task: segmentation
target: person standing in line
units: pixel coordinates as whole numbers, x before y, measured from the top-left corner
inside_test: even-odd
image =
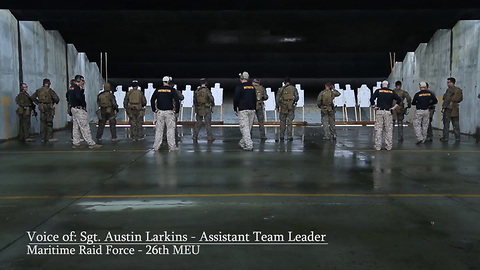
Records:
[[[424,143],[427,137],[427,133],[428,129],[430,112],[429,111],[429,107],[437,103],[437,99],[433,93],[428,90],[427,82],[419,82],[420,91],[415,94],[411,105],[416,105],[416,109],[413,121],[413,125],[415,133],[417,140],[416,144]]]
[[[101,148],[102,145],[97,144],[92,139],[86,107],[85,90],[84,91],[85,80],[82,75],[76,75],[74,79],[74,85],[68,89],[69,99],[71,106],[72,117],[73,125],[73,132],[72,130],[73,137],[72,144],[73,142],[72,148],[76,149],[79,148],[83,148],[80,144],[82,136],[87,143],[90,149],[94,149]]]
[[[443,116],[443,137],[439,140],[447,143],[449,136],[449,131],[450,121],[452,124],[456,142],[460,142],[460,135],[459,112],[459,104],[463,99],[463,90],[455,85],[456,79],[452,77],[447,79],[447,84],[448,88],[443,96],[442,110]]]
[[[193,100],[193,104],[195,109],[196,117],[196,121],[193,132],[192,138],[195,143],[198,139],[198,135],[203,122],[205,122],[205,127],[207,134],[207,141],[214,141],[215,139],[212,134],[211,123],[213,109],[215,105],[214,98],[210,88],[208,86],[208,82],[204,78],[200,80],[200,85],[194,93]]]
[[[25,83],[21,83],[20,88],[20,93],[16,96],[15,101],[18,106],[16,112],[19,118],[19,130],[18,139],[22,142],[32,142],[36,140],[30,137],[31,117],[33,114],[36,118],[37,114],[34,107],[36,107],[31,97],[28,93],[28,85]]]
[[[53,89],[50,88],[51,84],[50,80],[46,77],[43,81],[43,84],[41,88],[37,89],[35,93],[31,97],[34,103],[37,104],[41,113],[40,118],[41,125],[40,134],[42,138],[42,143],[51,142],[55,142],[59,140],[53,137],[53,121],[55,113],[55,109],[54,104],[58,104],[60,99]]]
[[[99,109],[97,111],[97,115],[99,120],[98,123],[98,127],[96,137],[97,143],[100,143],[106,123],[108,120],[111,134],[111,140],[114,142],[118,141],[116,130],[116,117],[119,110],[115,97],[111,91],[111,86],[109,83],[105,83],[104,87],[104,91],[98,94],[97,99],[97,105]]]
[[[256,91],[254,86],[248,81],[249,77],[249,73],[245,71],[239,74],[241,84],[236,86],[234,95],[234,99],[233,104],[235,115],[237,115],[239,119],[239,127],[242,135],[242,139],[238,142],[241,148],[246,151],[253,151],[253,142],[251,138],[251,130],[255,114],[256,106]]]
[[[256,116],[258,121],[260,136],[260,138],[262,141],[267,139],[266,135],[265,126],[265,108],[264,101],[268,100],[268,95],[265,88],[261,83],[260,79],[257,78],[253,80],[253,86],[255,87],[256,91],[257,102],[256,105]]]
[[[169,77],[170,81],[169,86],[170,86],[176,90],[178,97],[179,97],[180,105],[181,107],[181,103],[184,99],[185,98],[181,90],[177,89],[177,85],[174,83],[173,82],[173,78],[171,77]],[[181,141],[181,137],[179,134],[177,126],[178,124],[179,113],[176,113],[175,116],[175,132],[176,144],[178,147],[178,142]],[[172,101],[174,104],[175,105],[174,101],[172,99]],[[178,110],[179,112],[179,109]]]
[[[145,107],[147,103],[146,99],[143,92],[139,88],[138,81],[133,79],[132,84],[132,90],[128,91],[125,96],[124,101],[124,107],[129,118],[130,129],[130,136],[133,141],[137,141],[144,140],[143,127],[143,119],[145,115]]]
[[[381,150],[384,138],[385,142],[385,147],[387,151],[392,150],[393,144],[392,145],[393,135],[393,126],[392,113],[402,101],[400,97],[392,90],[388,88],[389,83],[386,80],[381,83],[382,87],[374,92],[370,99],[371,106],[375,109],[375,123],[374,128],[375,132],[374,141],[374,146],[375,150]],[[392,107],[393,101],[396,100],[396,104]]]
[[[323,140],[332,140],[330,139],[336,140],[335,119],[335,110],[333,101],[336,97],[340,96],[340,92],[334,89],[332,83],[329,82],[325,84],[325,89],[320,92],[317,98],[317,106],[321,109],[322,124],[324,132]]]
[[[403,121],[406,114],[408,114],[408,109],[411,108],[411,104],[412,100],[411,97],[408,92],[402,89],[402,82],[400,81],[396,81],[394,90],[398,96],[402,99],[402,103],[393,111],[393,116],[394,126],[397,125],[398,133],[398,141],[402,141],[404,140],[403,135]],[[405,99],[407,102],[407,106],[405,109],[405,102],[404,104]],[[392,104],[393,107],[396,104]]]
[[[164,76],[162,80],[163,86],[156,89],[151,98],[151,103],[152,111],[156,114],[155,139],[153,146],[154,152],[159,150],[163,140],[163,131],[166,125],[167,131],[166,133],[167,137],[167,141],[170,152],[179,150],[175,142],[175,114],[179,112],[180,104],[179,98],[177,92],[173,87],[169,86],[170,78],[169,76]]]
[[[432,123],[436,107],[435,104],[433,104],[429,106],[429,122],[428,126],[426,142],[432,142],[433,140],[433,130]],[[426,86],[427,84],[427,90],[431,91],[434,95],[435,93],[429,89],[429,85],[427,81]]]
[[[287,137],[287,141],[293,141],[293,121],[295,117],[295,110],[296,104],[299,99],[298,91],[294,86],[290,84],[290,78],[286,77],[283,82],[284,86],[280,88],[277,92],[276,97],[276,107],[279,112],[280,116],[280,130],[279,139],[280,141],[284,140],[284,139],[286,129]]]

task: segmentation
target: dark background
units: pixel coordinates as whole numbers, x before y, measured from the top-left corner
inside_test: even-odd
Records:
[[[100,52],[108,52],[108,76],[111,83],[129,85],[132,79],[138,79],[145,88],[147,82],[158,83],[164,75],[172,76],[181,89],[188,83],[197,85],[199,78],[205,77],[221,84],[227,91],[237,83],[238,73],[245,70],[253,77],[266,78],[264,85],[277,89],[285,76],[290,76],[293,83],[301,83],[307,93],[318,93],[326,82],[350,83],[354,90],[364,82],[371,86],[390,75],[391,54],[395,53],[395,61],[402,61],[406,53],[415,50],[420,43],[429,41],[437,29],[452,28],[460,19],[480,19],[480,1],[438,1],[434,4],[415,1],[281,1],[114,1],[39,1],[27,4],[9,0],[0,2],[0,8],[8,8],[18,20],[39,20],[46,30],[58,30],[67,43],[73,43],[79,52],[85,52],[90,61],[100,63]]]

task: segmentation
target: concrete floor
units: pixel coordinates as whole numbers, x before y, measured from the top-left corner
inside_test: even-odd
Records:
[[[338,139],[336,143],[322,141],[321,128],[317,126],[295,127],[295,141],[278,143],[273,140],[275,128],[268,128],[267,135],[270,139],[263,143],[255,139],[253,152],[242,152],[237,143],[241,136],[237,127],[213,128],[217,141],[207,143],[204,134],[197,145],[191,141],[191,127],[184,127],[179,153],[168,153],[164,144],[160,152],[152,152],[153,130],[149,128],[145,142],[130,142],[119,128],[121,142],[111,143],[108,129],[104,137],[104,146],[101,150],[71,149],[68,131],[54,132],[60,142],[42,145],[39,141],[26,145],[11,141],[0,144],[0,269],[412,269],[480,269],[480,147],[473,138],[462,136],[462,143],[440,143],[438,130],[434,143],[416,146],[412,127],[405,128],[406,140],[402,143],[395,142],[393,151],[373,151],[372,127],[338,127]],[[249,242],[220,243],[200,241],[203,234],[249,234]],[[35,244],[39,247],[70,247],[77,255],[30,255]],[[294,234],[324,234],[324,242],[288,242],[288,231]],[[30,231],[58,235],[59,241],[29,238]],[[107,255],[108,248],[133,248],[134,255]],[[186,243],[193,244],[195,255],[172,254]],[[110,233],[132,236],[126,241],[113,243],[104,238]],[[147,233],[158,235],[182,235],[180,239],[147,240]],[[255,231],[278,237],[267,241],[255,241]],[[87,234],[99,240],[93,245],[85,245]],[[98,255],[78,255],[81,250],[103,252]],[[76,241],[63,241],[73,231]],[[254,128],[254,138],[258,138],[258,129]],[[145,253],[165,253],[168,248],[170,255]],[[137,233],[141,239],[132,239]]]

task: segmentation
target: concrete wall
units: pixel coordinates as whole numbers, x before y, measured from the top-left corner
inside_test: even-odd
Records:
[[[457,79],[456,85],[463,89],[463,93],[464,97],[463,101],[460,105],[461,112],[460,117],[460,123],[461,131],[467,133],[475,133],[480,126],[480,101],[477,97],[479,93],[479,89],[478,85],[480,76],[480,67],[479,63],[480,53],[480,21],[475,21],[459,21],[452,30],[453,39],[452,48],[452,66],[451,75]]]
[[[443,99],[443,95],[446,89],[446,79],[454,76],[457,80],[457,85],[464,90],[464,101],[460,104],[461,116],[461,133],[474,134],[480,127],[480,109],[478,96],[480,92],[479,86],[480,80],[480,21],[469,20],[471,21],[459,21],[452,30],[446,29],[442,29],[437,31],[427,44],[420,44],[416,51],[407,53],[405,58],[401,65],[397,64],[391,75],[390,73],[389,79],[398,78],[400,73],[404,84],[404,88],[413,96],[418,90],[418,83],[423,80],[428,82],[432,91],[436,94],[439,99],[439,104]],[[440,105],[437,109],[432,126],[439,128],[443,128],[441,121]]]
[[[0,139],[7,139],[16,137],[18,133],[18,121],[15,113],[16,107],[15,98],[19,91],[19,84],[21,80],[29,85],[29,93],[33,94],[42,84],[43,78],[50,78],[54,91],[60,96],[60,102],[56,107],[56,112],[54,120],[54,128],[61,128],[65,127],[69,118],[67,114],[67,103],[65,97],[69,82],[77,74],[85,75],[86,81],[86,95],[89,114],[92,120],[96,121],[95,113],[96,107],[96,96],[103,84],[98,67],[95,63],[90,63],[86,55],[77,51],[74,45],[65,43],[58,31],[50,30],[46,31],[39,22],[31,21],[17,21],[13,15],[7,10],[0,10],[0,60]],[[32,118],[32,132],[39,132],[39,122]]]
[[[18,34],[17,21],[11,13],[7,10],[0,10],[0,95],[0,139],[4,139],[17,136],[18,132],[18,124],[17,117],[15,113],[16,108],[15,99],[16,96],[19,92],[19,85],[20,81],[19,72]]]
[[[32,95],[36,89],[41,88],[44,77],[51,79],[51,87],[60,97],[61,101],[56,107],[54,122],[54,128],[61,128],[65,126],[67,120],[65,96],[66,88],[66,58],[65,43],[60,34],[56,31],[46,31],[40,23],[35,21],[19,21],[22,61],[23,79],[29,86],[29,91]],[[39,132],[39,121],[35,120],[32,123],[32,132]]]

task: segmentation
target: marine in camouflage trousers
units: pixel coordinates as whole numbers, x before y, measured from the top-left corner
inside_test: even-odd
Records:
[[[163,138],[163,134],[165,126],[166,126],[167,143],[170,151],[174,151],[177,150],[175,139],[175,130],[176,126],[175,119],[175,112],[172,110],[158,110],[156,113],[155,139],[154,141],[153,148],[157,152],[162,144]]]
[[[403,111],[401,113],[395,112],[393,112],[393,119],[397,126],[398,134],[398,139],[399,141],[403,141],[403,123],[405,115]]]
[[[324,132],[325,139],[336,139],[335,120],[335,110],[331,110],[333,111],[322,111],[321,114],[322,124]]]
[[[445,108],[444,110],[443,117],[443,135],[442,139],[447,140],[448,140],[449,136],[449,132],[450,122],[452,123],[454,134],[457,141],[461,140],[460,139],[460,131],[459,116],[451,116],[452,114],[452,110],[450,109]]]
[[[92,138],[89,123],[88,115],[86,110],[73,107],[71,109],[72,115],[73,129],[72,134],[73,132],[73,145],[80,145],[80,144],[82,137],[91,147],[91,145],[95,145],[95,143]]]
[[[132,140],[136,140],[143,139],[144,136],[143,131],[143,109],[128,109],[128,113],[130,128],[130,135]]]
[[[429,123],[429,118],[430,114],[429,110],[422,110],[416,109],[413,121],[413,125],[415,133],[417,140],[417,142],[423,142],[427,139],[427,135]]]
[[[262,139],[266,139],[265,122],[265,108],[263,107],[261,108],[256,110],[256,116],[258,120],[260,134],[260,138]]]
[[[433,137],[433,130],[432,125],[433,117],[435,112],[435,108],[430,108],[429,111],[429,123],[427,133],[427,141],[432,141]]]
[[[97,140],[100,140],[102,138],[105,126],[107,121],[108,121],[112,139],[116,139],[117,138],[116,129],[116,115],[115,111],[111,108],[101,108],[99,113],[101,117],[98,122],[98,127],[96,137]]]
[[[293,130],[292,126],[294,118],[295,118],[295,114],[294,110],[290,110],[286,113],[280,112],[280,139],[282,140],[284,139],[285,131],[285,129],[287,133],[287,137],[289,140],[293,139]]]
[[[211,111],[207,111],[204,116],[202,116],[197,113],[196,116],[196,122],[194,126],[193,135],[193,139],[196,140],[198,139],[198,135],[201,127],[203,123],[205,123],[205,127],[207,134],[207,136],[208,140],[212,140],[213,136],[211,127],[211,123],[212,115]]]
[[[375,114],[376,119],[375,120],[374,130],[375,130],[374,142],[374,146],[375,150],[381,150],[384,138],[385,142],[385,146],[386,150],[392,150],[393,130],[393,125],[392,114],[390,110],[377,110]]]
[[[243,149],[248,151],[253,150],[253,142],[251,138],[251,130],[253,123],[255,115],[255,110],[242,110],[238,112],[239,122],[239,126],[242,136],[242,138],[239,142],[239,144]]]
[[[31,117],[30,112],[30,108],[27,108],[25,113],[18,115],[19,119],[19,132],[18,136],[20,141],[24,141],[30,138]],[[28,111],[28,115],[27,113]]]
[[[39,105],[40,115],[40,133],[42,140],[42,142],[47,142],[48,140],[53,138],[53,122],[55,111],[52,105],[50,104],[41,104]]]

